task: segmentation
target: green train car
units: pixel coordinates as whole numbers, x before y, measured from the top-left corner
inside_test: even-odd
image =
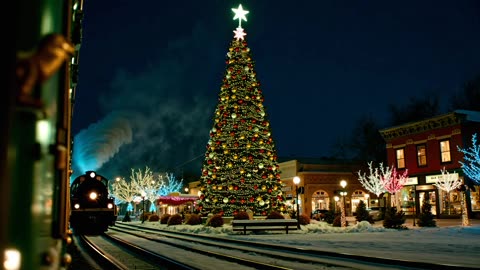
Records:
[[[10,31],[4,40],[2,62],[5,66],[0,111],[2,130],[0,138],[0,253],[2,257],[2,269],[67,269],[72,257],[65,251],[71,241],[69,227],[69,180],[71,172],[71,123],[77,76],[83,12],[83,0],[39,0],[35,1],[17,0],[13,9],[5,9],[6,13],[13,11],[13,20],[5,27]]]

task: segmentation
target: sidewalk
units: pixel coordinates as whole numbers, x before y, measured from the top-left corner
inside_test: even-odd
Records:
[[[437,227],[443,227],[458,226],[462,226],[462,220],[461,218],[458,218],[454,219],[435,219]],[[418,219],[415,219],[416,226],[413,226],[413,218],[408,217],[404,224],[406,226],[410,229],[412,229],[419,228],[418,223]],[[480,220],[478,219],[470,219],[469,222],[470,222],[470,226],[480,226]]]
[[[463,226],[462,225],[462,220],[461,218],[458,218],[454,219],[435,219],[437,227]],[[414,222],[413,218],[409,217],[408,216],[404,224],[404,226],[405,226],[410,229],[414,229],[423,228],[419,226],[418,225],[418,219],[419,218],[415,219],[415,226],[413,226]],[[470,226],[473,226],[480,227],[480,219],[470,219]],[[346,218],[350,225],[356,224],[356,220],[354,216],[347,216]],[[382,227],[383,225],[383,220],[379,220],[381,221],[375,221],[375,223],[373,226],[377,227]]]

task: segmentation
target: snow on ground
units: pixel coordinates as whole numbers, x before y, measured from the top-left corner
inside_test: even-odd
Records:
[[[480,220],[471,220],[471,226],[461,226],[461,220],[437,220],[437,227],[414,227],[412,220],[407,220],[405,224],[409,228],[405,230],[385,229],[380,221],[372,225],[367,222],[363,222],[343,228],[332,226],[326,223],[313,220],[311,224],[305,226],[301,226],[301,230],[285,232],[277,231],[241,234],[241,232],[233,232],[231,225],[226,224],[218,228],[207,227],[203,225],[181,225],[169,226],[155,222],[144,222],[143,226],[200,234],[207,234],[219,237],[251,240],[306,248],[377,257],[455,265],[471,267],[480,267]],[[136,221],[130,223],[143,224]],[[349,223],[354,224],[354,220]]]

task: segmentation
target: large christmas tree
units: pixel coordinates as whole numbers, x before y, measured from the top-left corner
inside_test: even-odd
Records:
[[[233,216],[240,211],[252,210],[255,215],[266,215],[272,211],[285,212],[285,197],[282,191],[282,187],[276,149],[266,111],[263,105],[264,98],[257,79],[251,54],[244,37],[246,34],[241,26],[242,20],[246,21],[247,12],[240,4],[237,9],[232,9],[235,13],[234,20],[239,19],[239,25],[234,32],[234,37],[230,45],[226,61],[226,70],[220,90],[218,102],[214,115],[214,124],[211,130],[204,161],[200,183],[201,189],[200,202],[197,209],[203,214],[218,213],[228,216]]]

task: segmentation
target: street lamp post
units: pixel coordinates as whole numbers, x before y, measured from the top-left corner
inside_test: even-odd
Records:
[[[300,229],[299,216],[299,211],[298,194],[298,185],[300,182],[300,178],[297,176],[296,175],[293,179],[294,185],[295,183],[296,195],[296,214],[297,224],[297,228]]]
[[[341,180],[340,183],[341,186],[343,190],[340,193],[341,197],[342,195],[342,199],[343,203],[341,205],[341,227],[346,227],[346,223],[345,206],[345,197],[347,194],[348,193],[344,190],[347,185],[347,183],[345,180]]]
[[[187,194],[189,193],[189,188],[187,187],[186,186],[184,190],[186,195]]]
[[[145,201],[146,193],[144,192],[142,192],[142,202],[143,206],[142,219],[142,223],[144,223],[145,219]]]
[[[334,207],[335,205],[334,210],[335,215],[337,212],[337,206],[339,199],[339,197],[338,196],[334,196],[335,203]]]

